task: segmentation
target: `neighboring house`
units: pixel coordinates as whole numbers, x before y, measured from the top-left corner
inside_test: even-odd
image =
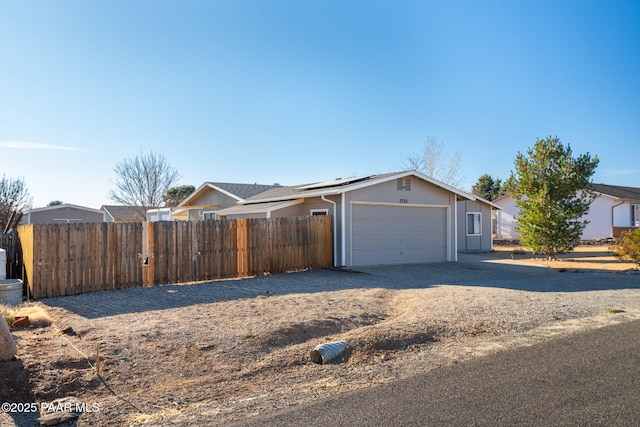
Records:
[[[461,191],[415,171],[393,173],[349,178],[291,187],[277,186],[240,201],[237,205],[216,211],[217,218],[269,218],[308,215],[332,215],[334,219],[334,266],[344,266],[457,261],[458,243],[480,248],[491,240],[490,205],[473,195]],[[468,236],[458,237],[459,221],[465,221],[464,230],[471,230]],[[467,226],[466,221],[468,207],[471,213],[481,213],[469,217],[474,224]],[[459,201],[478,202],[478,204],[458,204]],[[459,206],[465,210],[458,212]]]
[[[104,205],[100,208],[105,214],[105,222],[142,222],[146,221],[145,215],[140,207],[134,206],[108,205]]]
[[[231,183],[205,182],[182,202],[176,208],[164,208],[156,210],[150,210],[148,213],[149,220],[200,220],[217,219],[217,212],[222,209],[230,207],[251,197],[271,189],[278,188],[278,185],[243,184],[239,183]]]
[[[589,221],[583,232],[582,240],[600,240],[619,236],[623,231],[640,227],[640,188],[609,185],[603,184],[592,184],[592,188],[596,193],[597,197],[590,207],[589,211],[582,219]],[[515,230],[517,214],[519,210],[515,205],[515,201],[511,196],[507,195],[494,201],[494,203],[502,208],[497,214],[496,237],[506,239],[518,239],[519,235]]]
[[[40,224],[63,223],[96,222],[105,222],[105,217],[104,212],[100,210],[71,204],[61,204],[57,205],[32,209],[25,212],[22,217],[22,224]]]

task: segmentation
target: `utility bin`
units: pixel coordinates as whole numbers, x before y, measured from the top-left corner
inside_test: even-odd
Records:
[[[22,303],[23,284],[21,280],[17,279],[6,279],[6,252],[4,249],[0,249],[0,304],[7,305],[18,305]]]
[[[0,304],[4,305],[13,306],[18,305],[22,303],[23,285],[22,281],[19,279],[5,279],[0,281]]]
[[[2,249],[0,249],[0,280],[2,280],[6,279],[6,250]]]

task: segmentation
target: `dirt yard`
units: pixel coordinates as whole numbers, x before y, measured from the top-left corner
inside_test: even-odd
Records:
[[[19,347],[18,360],[0,363],[0,401],[18,403],[47,402],[67,396],[77,396],[89,408],[74,424],[80,426],[171,425],[226,425],[258,414],[402,378],[442,366],[518,346],[529,345],[564,334],[640,318],[640,278],[632,264],[617,262],[604,247],[581,247],[559,261],[543,261],[530,254],[512,253],[515,248],[499,248],[491,255],[464,255],[459,263],[362,269],[355,271],[321,270],[223,282],[150,288],[61,298],[25,305],[36,325],[12,330]],[[309,352],[315,345],[336,340],[350,341],[343,355],[323,366],[310,362]],[[33,425],[38,414],[27,412],[0,413],[0,425]],[[171,301],[165,308],[158,303],[155,295]]]

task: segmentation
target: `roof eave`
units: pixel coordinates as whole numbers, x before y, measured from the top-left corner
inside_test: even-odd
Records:
[[[329,188],[322,190],[299,192],[301,193],[274,197],[258,199],[252,199],[238,202],[240,204],[273,202],[300,199],[333,195],[337,195],[386,182],[412,175],[455,194],[467,200],[477,200],[476,196],[470,194],[434,179],[416,171],[405,171],[399,173],[377,178],[372,174],[372,179],[338,187]]]
[[[208,188],[213,190],[218,191],[238,201],[242,201],[243,199],[219,187],[214,184],[209,182],[205,182],[179,204],[177,207],[189,206],[188,203],[192,200],[199,196],[204,190]]]

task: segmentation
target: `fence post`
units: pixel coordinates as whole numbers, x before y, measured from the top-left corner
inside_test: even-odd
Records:
[[[140,254],[140,259],[142,271],[142,280],[144,288],[154,286],[155,272],[155,268],[154,251],[155,245],[154,226],[154,222],[143,222],[142,239],[142,254]]]
[[[236,219],[236,233],[237,267],[237,277],[244,277],[248,276],[249,270],[249,251],[247,223],[248,219]]]

